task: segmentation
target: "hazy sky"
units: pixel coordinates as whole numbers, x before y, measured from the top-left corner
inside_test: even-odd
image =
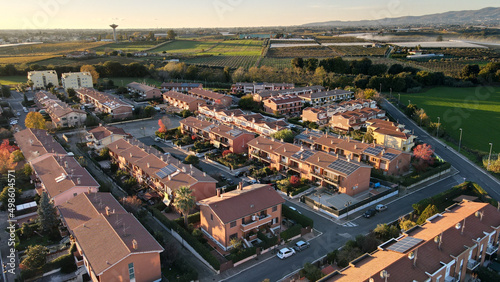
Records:
[[[297,25],[313,22],[335,20],[370,20],[388,17],[413,16],[444,12],[451,10],[472,10],[488,7],[495,7],[500,6],[498,0],[337,0],[175,0],[54,0],[24,0],[20,1],[6,1],[2,5],[2,17],[0,17],[0,29],[26,29],[61,28],[85,28],[102,29],[114,22],[122,28],[158,28],[201,27],[269,26],[286,25]]]

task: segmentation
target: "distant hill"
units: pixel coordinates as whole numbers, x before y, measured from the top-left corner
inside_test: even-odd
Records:
[[[496,24],[500,23],[500,8],[490,7],[477,10],[453,11],[442,13],[419,16],[408,16],[393,18],[387,18],[376,20],[344,21],[333,21],[310,23],[301,25],[307,27],[316,27],[335,26],[339,27],[352,26],[393,26],[416,25],[441,24],[472,24],[476,25],[485,24]]]

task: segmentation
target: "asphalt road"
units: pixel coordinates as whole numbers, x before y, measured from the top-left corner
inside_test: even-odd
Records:
[[[413,130],[415,135],[423,142],[431,145],[434,149],[436,154],[450,163],[458,170],[460,171],[460,176],[464,177],[467,181],[472,181],[477,183],[487,191],[491,197],[497,200],[500,200],[500,181],[492,176],[483,169],[479,167],[460,154],[456,151],[449,147],[445,147],[445,144],[431,136],[424,130],[419,127],[401,112],[393,105],[385,100],[384,99],[381,105],[394,119],[398,119],[399,123],[405,124],[405,129]],[[485,146],[487,146],[490,141],[485,139]]]
[[[19,120],[18,121],[17,127],[21,130],[25,129],[25,127],[24,123],[27,113],[24,112],[23,109],[22,103],[23,99],[23,94],[13,90],[11,92],[11,97],[7,98],[4,98],[3,101],[5,101],[9,103],[15,115]],[[18,117],[17,113],[21,114]]]

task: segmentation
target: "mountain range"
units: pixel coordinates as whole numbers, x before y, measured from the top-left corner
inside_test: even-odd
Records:
[[[394,26],[417,25],[442,24],[442,25],[461,24],[471,24],[475,25],[490,24],[500,24],[500,7],[489,7],[477,10],[452,11],[441,13],[432,14],[420,16],[408,16],[392,18],[387,18],[375,20],[345,21],[333,21],[319,22],[303,24],[302,26],[309,27],[323,27],[327,26],[338,27],[346,27],[350,26],[354,27],[365,26]]]

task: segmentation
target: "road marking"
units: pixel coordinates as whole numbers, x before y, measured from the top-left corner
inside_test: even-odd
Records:
[[[342,226],[347,227],[356,227],[359,225],[357,224],[352,222],[349,222],[342,224]]]

